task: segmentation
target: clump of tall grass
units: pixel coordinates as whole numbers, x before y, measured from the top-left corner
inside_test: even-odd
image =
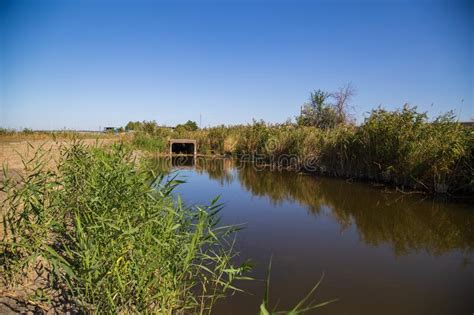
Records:
[[[440,193],[471,193],[474,189],[472,178],[474,161],[474,133],[457,122],[452,114],[448,113],[437,118],[433,121],[429,121],[426,114],[418,112],[416,107],[404,106],[401,110],[389,111],[380,108],[373,111],[360,127],[349,124],[340,124],[330,129],[302,126],[287,123],[283,124],[268,124],[261,121],[242,128],[234,151],[239,155],[253,155],[268,162],[279,164],[295,164],[301,169],[307,169],[332,176],[365,179],[387,183],[402,187]]]
[[[363,124],[356,132],[351,140],[352,145],[348,151],[353,157],[352,161],[367,177],[381,181],[391,182],[399,186],[405,186],[435,192],[441,192],[472,191],[472,177],[474,157],[472,154],[474,133],[455,121],[455,116],[450,113],[440,116],[432,122],[428,121],[426,114],[417,112],[416,107],[410,107],[406,105],[402,109],[390,112],[380,108],[373,111]]]
[[[318,282],[313,287],[306,295],[306,296],[297,303],[291,310],[281,311],[271,310],[270,305],[270,277],[272,266],[272,259],[270,259],[267,276],[265,290],[264,298],[260,306],[259,315],[296,315],[303,314],[308,312],[322,307],[332,303],[338,301],[338,299],[334,299],[318,303],[310,299],[322,282],[324,278],[324,272]]]
[[[25,162],[24,174],[13,180],[4,169],[5,177],[0,189],[6,196],[3,205],[3,233],[0,245],[1,273],[10,284],[18,282],[33,270],[38,274],[45,272],[47,276],[40,289],[60,291],[71,307],[88,312],[121,313],[209,313],[217,299],[238,290],[233,285],[234,280],[241,278],[248,268],[247,264],[235,266],[232,259],[236,254],[233,249],[232,236],[237,228],[218,225],[220,208],[215,199],[208,207],[188,207],[170,195],[178,181],[163,182],[139,168],[129,152],[120,145],[108,149],[85,146],[79,142],[64,148],[56,168],[46,168],[45,158],[49,155],[38,153],[34,159]]]
[[[132,140],[132,144],[135,148],[147,151],[156,152],[165,152],[166,148],[166,141],[163,137],[150,135],[145,133],[140,132],[136,132],[138,133],[135,133]]]

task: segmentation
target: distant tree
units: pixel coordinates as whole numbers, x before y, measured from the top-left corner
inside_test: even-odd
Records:
[[[196,131],[198,128],[197,122],[189,120],[185,123],[183,124],[178,124],[176,127],[176,128],[179,132],[181,130],[188,131]]]
[[[154,134],[155,132],[158,128],[157,122],[154,120],[150,121],[143,121],[139,129],[144,132],[148,134]]]
[[[13,134],[15,131],[13,129],[9,129],[1,127],[0,128],[0,135]]]
[[[329,129],[334,127],[339,124],[348,122],[348,107],[352,98],[355,94],[355,90],[350,83],[338,89],[335,93],[330,93],[319,89],[311,92],[309,102],[302,105],[300,115],[296,118],[299,125],[312,126],[323,129]],[[334,102],[330,102],[331,99]]]
[[[327,103],[327,101],[331,95],[330,93],[320,90],[316,90],[310,93],[310,98],[309,103],[303,104],[301,111],[300,116],[297,117],[297,123],[300,125],[317,127],[322,129],[326,129],[333,128],[337,123],[337,116],[336,112],[331,104]]]
[[[345,123],[349,122],[348,112],[348,108],[352,99],[356,93],[355,89],[351,83],[348,83],[343,86],[339,88],[336,92],[332,94],[332,98],[333,98],[335,103],[333,105],[338,117],[339,123]]]
[[[134,122],[132,121],[128,122],[126,126],[125,125],[125,130],[129,131],[132,130],[137,131],[141,131],[148,134],[154,134],[159,127],[158,126],[157,122],[155,120],[149,121],[145,121],[145,120],[141,122],[138,121]]]
[[[185,124],[190,131],[194,131],[198,129],[198,126],[196,122],[194,121],[188,120]]]
[[[138,130],[140,128],[141,124],[139,121],[133,122],[134,121],[129,121],[125,127],[125,128],[127,131],[134,130]]]

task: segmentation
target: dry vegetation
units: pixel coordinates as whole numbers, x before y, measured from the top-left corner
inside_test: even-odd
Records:
[[[101,146],[119,142],[128,139],[125,134],[118,135],[114,134],[65,132],[57,133],[35,132],[17,132],[9,131],[0,133],[0,164],[8,166],[8,171],[14,174],[21,172],[24,168],[23,160],[27,161],[33,158],[38,149],[42,149],[49,152],[50,156],[50,167],[59,156],[60,148],[66,143],[79,139],[86,145],[99,145]],[[0,174],[0,181],[3,175],[4,174]]]

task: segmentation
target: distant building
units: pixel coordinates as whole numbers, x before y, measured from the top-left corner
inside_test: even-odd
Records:
[[[104,132],[107,133],[116,133],[118,132],[118,128],[114,127],[104,127]]]

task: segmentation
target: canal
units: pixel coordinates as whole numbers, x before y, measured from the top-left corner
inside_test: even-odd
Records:
[[[251,277],[265,279],[269,260],[273,256],[270,292],[271,304],[281,310],[291,308],[311,289],[324,272],[325,276],[313,299],[318,302],[338,298],[337,302],[310,312],[316,314],[472,314],[474,306],[474,210],[470,204],[439,201],[423,195],[405,194],[367,184],[300,174],[295,172],[261,167],[251,163],[240,163],[227,159],[207,159],[189,160],[174,160],[170,176],[176,175],[187,182],[179,186],[176,191],[187,203],[206,204],[219,194],[224,207],[222,213],[222,224],[242,224],[244,229],[238,233],[236,245],[242,261],[250,258],[255,264]],[[219,302],[214,309],[215,314],[257,314],[265,289],[264,281],[244,281],[237,284],[246,291]]]

